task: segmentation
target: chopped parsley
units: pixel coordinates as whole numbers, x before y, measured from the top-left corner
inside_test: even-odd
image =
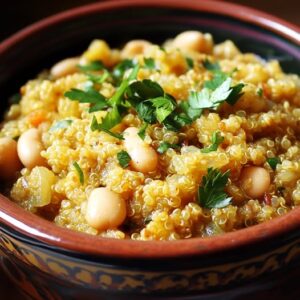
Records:
[[[193,69],[194,67],[194,62],[192,58],[188,57],[186,57],[186,62],[188,66],[189,69]]]
[[[110,73],[106,70],[104,70],[103,74],[99,75],[97,74],[87,73],[88,79],[94,83],[99,84],[101,84],[106,81],[106,79],[110,77]]]
[[[67,119],[63,120],[61,120],[56,122],[49,130],[50,132],[55,131],[59,129],[64,129],[70,126],[71,123],[72,125],[73,120]]]
[[[131,159],[130,155],[125,151],[124,150],[120,151],[117,155],[117,158],[122,168],[126,168],[128,167],[131,160]]]
[[[104,96],[93,88],[89,88],[85,91],[74,88],[73,88],[69,91],[68,91],[63,95],[73,101],[77,101],[81,103],[90,103],[91,105],[89,111],[90,113],[93,112],[101,110],[108,107],[108,104]]]
[[[217,131],[212,134],[212,144],[208,147],[201,149],[202,154],[203,153],[207,153],[212,152],[217,150],[219,145],[224,141],[224,137],[221,136],[220,132]]]
[[[203,65],[207,70],[212,71],[221,71],[221,70],[220,66],[218,62],[214,63],[213,63],[207,59],[203,61]]]
[[[161,154],[165,153],[169,148],[177,149],[181,147],[180,146],[176,144],[171,144],[167,142],[161,142],[158,148],[157,147],[157,152]]]
[[[267,162],[273,170],[276,170],[277,163],[278,164],[280,163],[280,159],[277,157],[272,157],[274,158],[269,158],[268,157]]]
[[[153,58],[144,58],[144,68],[151,70],[157,69],[156,68],[155,62]]]
[[[125,151],[124,150],[120,151],[117,155],[118,160],[120,165],[122,168],[126,168],[128,167],[131,160],[131,159],[130,155]]]
[[[137,112],[140,119],[147,123],[152,124],[156,122],[163,123],[168,116],[175,110],[177,104],[174,98],[170,95],[165,93],[161,86],[157,83],[148,79],[141,81],[136,81],[129,85],[129,89],[127,92],[128,100]]]
[[[105,68],[102,62],[100,61],[93,61],[88,64],[86,65],[77,65],[78,69],[84,72],[89,71],[97,71],[105,69]]]
[[[113,69],[112,74],[113,77],[117,84],[120,84],[124,76],[124,73],[128,70],[135,67],[136,65],[133,60],[127,59],[126,59],[121,62]]]
[[[146,132],[147,126],[148,128],[148,123],[143,123],[143,124],[140,129],[139,128],[138,134],[143,141],[145,138]]]
[[[258,96],[261,97],[263,96],[263,89],[262,88],[258,88],[256,93],[257,93]]]
[[[103,131],[112,136],[118,139],[123,140],[124,140],[124,138],[122,134],[115,133],[111,131],[111,129],[121,122],[122,118],[120,114],[117,106],[115,106],[112,110],[108,112],[100,124],[98,122],[95,116],[93,116],[92,122],[90,127],[92,131],[98,130],[99,131]]]
[[[84,183],[84,175],[82,170],[77,162],[74,162],[73,165],[78,174],[80,182],[83,186]]]
[[[197,118],[201,116],[203,109],[210,109],[215,110],[225,101],[232,105],[237,101],[242,94],[242,90],[245,85],[241,83],[231,87],[232,79],[228,74],[222,72],[218,63],[214,64],[208,61],[203,62],[205,67],[213,73],[213,79],[204,83],[204,88],[200,91],[191,91],[188,100],[178,104],[173,96],[166,93],[158,83],[148,79],[140,80],[136,80],[137,75],[140,67],[138,63],[132,60],[127,59],[119,63],[110,73],[99,61],[91,63],[84,68],[85,71],[103,69],[103,74],[86,73],[89,78],[88,85],[85,91],[73,88],[64,95],[74,101],[78,101],[82,103],[91,103],[89,112],[94,112],[105,109],[109,109],[106,115],[99,124],[94,115],[91,125],[91,130],[101,130],[119,139],[123,139],[122,135],[111,131],[111,129],[121,122],[123,117],[128,111],[128,109],[134,109],[143,123],[143,125],[139,132],[139,136],[144,140],[146,127],[149,124],[161,123],[166,129],[173,131],[178,131],[184,126],[190,124]],[[118,87],[116,91],[110,99],[107,99],[93,87],[94,83],[102,84],[109,76]],[[155,68],[155,61],[151,58],[144,58],[144,63],[146,68],[151,69]],[[215,151],[220,143],[218,135],[215,135],[216,141],[213,140],[213,145],[202,151]],[[124,78],[124,74],[128,69],[132,69],[128,77]],[[193,60],[187,57],[187,62],[191,67],[193,64]]]
[[[201,206],[208,209],[215,208],[222,208],[228,206],[230,203],[232,198],[227,195],[224,191],[224,189],[227,183],[229,178],[230,172],[229,170],[224,173],[217,169],[208,168],[207,173],[202,179],[202,183],[198,191],[198,201]]]
[[[157,121],[160,123],[162,123],[174,110],[176,106],[176,102],[172,97],[168,95],[163,95],[165,96],[155,98],[150,100],[150,101],[155,109],[155,113]]]
[[[93,131],[98,130],[103,131],[111,135],[116,138],[120,139],[124,139],[121,134],[114,133],[109,130],[114,127],[121,122],[122,118],[122,112],[124,108],[123,102],[124,98],[124,94],[127,88],[129,87],[130,81],[135,79],[137,75],[139,68],[137,64],[133,69],[131,73],[129,74],[128,78],[124,79],[114,95],[107,101],[112,108],[108,112],[100,124],[94,115],[91,125],[91,130]]]
[[[230,104],[230,105],[234,105],[243,94],[242,90],[245,85],[242,82],[234,86],[231,86],[233,80],[228,75],[220,70],[218,64],[213,64],[206,62],[207,66],[209,66],[209,70],[213,70],[214,76],[212,80],[204,82],[204,87],[200,92],[195,91],[191,91],[188,99],[188,103],[185,106],[185,110],[187,114],[190,118],[194,120],[201,116],[203,109],[209,109],[216,110],[222,103],[226,102]]]

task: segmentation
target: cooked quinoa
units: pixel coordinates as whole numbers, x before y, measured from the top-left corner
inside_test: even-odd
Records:
[[[266,61],[254,54],[241,52],[231,40],[215,45],[211,35],[198,32],[184,32],[160,46],[141,40],[130,41],[122,49],[111,49],[104,40],[94,40],[81,56],[63,60],[20,88],[20,101],[12,104],[5,115],[0,134],[0,163],[4,193],[25,209],[64,227],[94,235],[123,239],[146,240],[170,240],[217,235],[261,223],[286,213],[300,204],[300,78],[294,74],[285,74],[276,60]],[[115,121],[107,126],[113,116]],[[118,117],[112,114],[117,109]],[[171,127],[176,120],[176,128]]]

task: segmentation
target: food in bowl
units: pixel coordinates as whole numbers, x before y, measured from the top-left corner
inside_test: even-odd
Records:
[[[300,81],[298,75],[284,74],[277,60],[265,61],[254,54],[242,54],[230,39],[215,46],[212,35],[194,31],[181,33],[161,46],[145,40],[131,40],[122,49],[111,49],[104,40],[94,40],[81,56],[62,60],[23,86],[18,97],[15,96],[2,124],[0,145],[3,191],[14,201],[27,210],[67,228],[95,235],[124,239],[147,240],[174,240],[195,237],[206,237],[236,230],[266,221],[288,212],[300,203],[300,142],[298,138],[300,114]]]

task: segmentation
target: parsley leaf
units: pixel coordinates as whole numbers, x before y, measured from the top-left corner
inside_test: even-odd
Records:
[[[215,71],[214,74],[214,76],[212,80],[206,81],[204,83],[204,87],[211,90],[214,90],[220,86],[228,77],[228,75],[227,74],[222,72],[223,71]]]
[[[221,71],[221,70],[220,66],[218,62],[214,63],[213,63],[207,59],[203,61],[203,65],[207,70],[215,72],[213,71]]]
[[[101,110],[108,107],[108,103],[103,95],[92,88],[89,88],[85,91],[73,88],[69,91],[65,92],[64,96],[68,98],[72,101],[77,101],[81,103],[90,103],[92,104],[88,112],[92,112],[96,111]]]
[[[51,132],[55,131],[59,129],[64,129],[68,127],[73,121],[74,120],[66,119],[65,120],[61,120],[56,122],[49,130]]]
[[[267,162],[273,170],[276,170],[277,164],[280,164],[280,159],[277,157],[272,157],[274,158],[269,158],[268,157]]]
[[[83,186],[84,183],[84,174],[82,170],[77,162],[74,162],[73,165],[78,174],[80,182]]]
[[[152,98],[161,97],[159,96],[164,96],[164,91],[161,86],[157,83],[153,81],[148,79],[145,79],[141,81],[136,81],[132,83],[129,87],[128,96],[133,98],[134,100],[138,102]]]
[[[231,105],[234,105],[244,93],[242,92],[241,92],[245,84],[241,83],[240,83],[236,85],[231,87],[231,92],[225,101]]]
[[[94,116],[90,127],[92,131],[98,130],[103,131],[109,134],[114,137],[122,140],[124,139],[122,135],[117,133],[111,132],[110,130],[122,121],[122,117],[120,113],[121,109],[124,109],[124,106],[122,102],[124,99],[124,95],[128,87],[129,87],[130,81],[135,79],[137,75],[139,69],[139,65],[136,65],[131,72],[128,77],[124,79],[113,96],[108,100],[109,103],[112,108],[106,115],[102,121],[103,122],[99,124],[95,116]]]
[[[202,109],[196,108],[191,107],[189,101],[185,101],[180,104],[181,109],[185,112],[185,114],[192,120],[194,120],[201,116],[202,112]],[[190,95],[192,93],[191,91]]]
[[[191,109],[187,108],[187,114],[193,119],[194,119],[200,116],[202,112],[202,109],[207,109],[207,108],[215,110],[218,108],[221,103],[225,101],[232,105],[234,105],[239,98],[242,94],[241,92],[244,86],[245,85],[241,83],[236,85],[232,87],[231,86],[232,79],[228,76],[220,85],[213,90],[209,89],[208,87],[204,87],[200,92],[192,91],[190,93],[188,101],[190,108]]]
[[[161,154],[165,153],[169,148],[177,149],[181,147],[180,146],[176,144],[171,144],[167,142],[161,142],[158,148],[157,147],[157,152]]]
[[[228,78],[212,92],[207,88],[203,88],[200,92],[192,91],[190,92],[189,101],[190,106],[195,109],[202,109],[206,108],[217,109],[220,103],[227,99],[231,92],[230,86],[231,84],[231,80],[232,79]]]
[[[212,152],[217,150],[219,145],[224,141],[224,137],[221,136],[220,132],[217,131],[212,134],[212,144],[208,147],[201,149],[202,154],[203,153],[207,153]]]
[[[119,139],[124,139],[122,135],[111,132],[110,129],[111,129],[121,122],[122,118],[119,112],[119,110],[117,106],[114,106],[106,115],[100,124],[99,122],[98,124],[96,117],[94,116],[92,121],[91,128],[92,131],[99,130],[105,131],[107,133]]]
[[[224,173],[217,169],[208,168],[206,176],[204,176],[202,180],[202,184],[199,188],[198,193],[198,201],[202,207],[211,209],[212,208],[222,208],[228,206],[230,203],[232,198],[227,195],[224,191],[224,189],[227,183],[229,178],[230,172],[229,170]]]
[[[146,130],[148,126],[148,123],[143,123],[143,124],[140,129],[139,128],[138,134],[143,141],[145,138]]]
[[[126,59],[121,62],[113,69],[112,73],[113,77],[117,83],[118,84],[120,83],[123,77],[125,72],[130,69],[135,67],[135,65],[134,61],[129,59]]]
[[[256,94],[260,97],[264,96],[263,95],[263,89],[262,88],[258,88],[256,92]]]
[[[77,65],[77,66],[80,70],[85,72],[88,71],[97,71],[105,69],[105,68],[102,62],[100,61],[93,61],[88,64],[86,65]]]
[[[194,67],[194,62],[192,58],[188,57],[186,57],[186,62],[188,66],[189,69],[193,69]]]
[[[147,69],[152,70],[156,69],[156,67],[155,62],[153,58],[144,58],[144,60],[145,66],[143,66]]]
[[[136,65],[133,69],[131,73],[129,74],[128,78],[124,79],[121,84],[118,88],[114,95],[113,95],[109,101],[112,105],[118,105],[122,102],[122,98],[124,95],[129,86],[130,82],[131,81],[135,79],[139,70],[139,65]]]
[[[146,101],[139,103],[135,108],[137,112],[140,119],[147,123],[151,124],[155,123],[156,119],[155,114],[155,109],[149,101]]]
[[[126,168],[128,167],[131,160],[131,159],[130,155],[125,151],[124,150],[120,151],[117,155],[117,158],[119,162],[119,164],[123,167],[121,168]]]
[[[87,73],[88,79],[94,83],[98,84],[102,84],[110,75],[110,73],[106,70],[104,70],[103,74],[99,75],[90,73]]]
[[[176,106],[176,102],[173,100],[171,96],[166,95],[163,97],[158,97],[150,100],[152,104],[155,108],[155,114],[157,119],[159,123],[162,123],[174,110]]]

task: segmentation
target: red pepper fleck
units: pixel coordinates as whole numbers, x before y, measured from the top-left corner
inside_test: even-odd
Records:
[[[269,99],[270,99],[272,91],[271,93],[271,91],[270,87],[265,83],[263,83],[262,86],[263,93],[264,97],[268,98]]]
[[[264,201],[267,205],[271,205],[271,195],[269,193],[265,193],[264,196]]]

